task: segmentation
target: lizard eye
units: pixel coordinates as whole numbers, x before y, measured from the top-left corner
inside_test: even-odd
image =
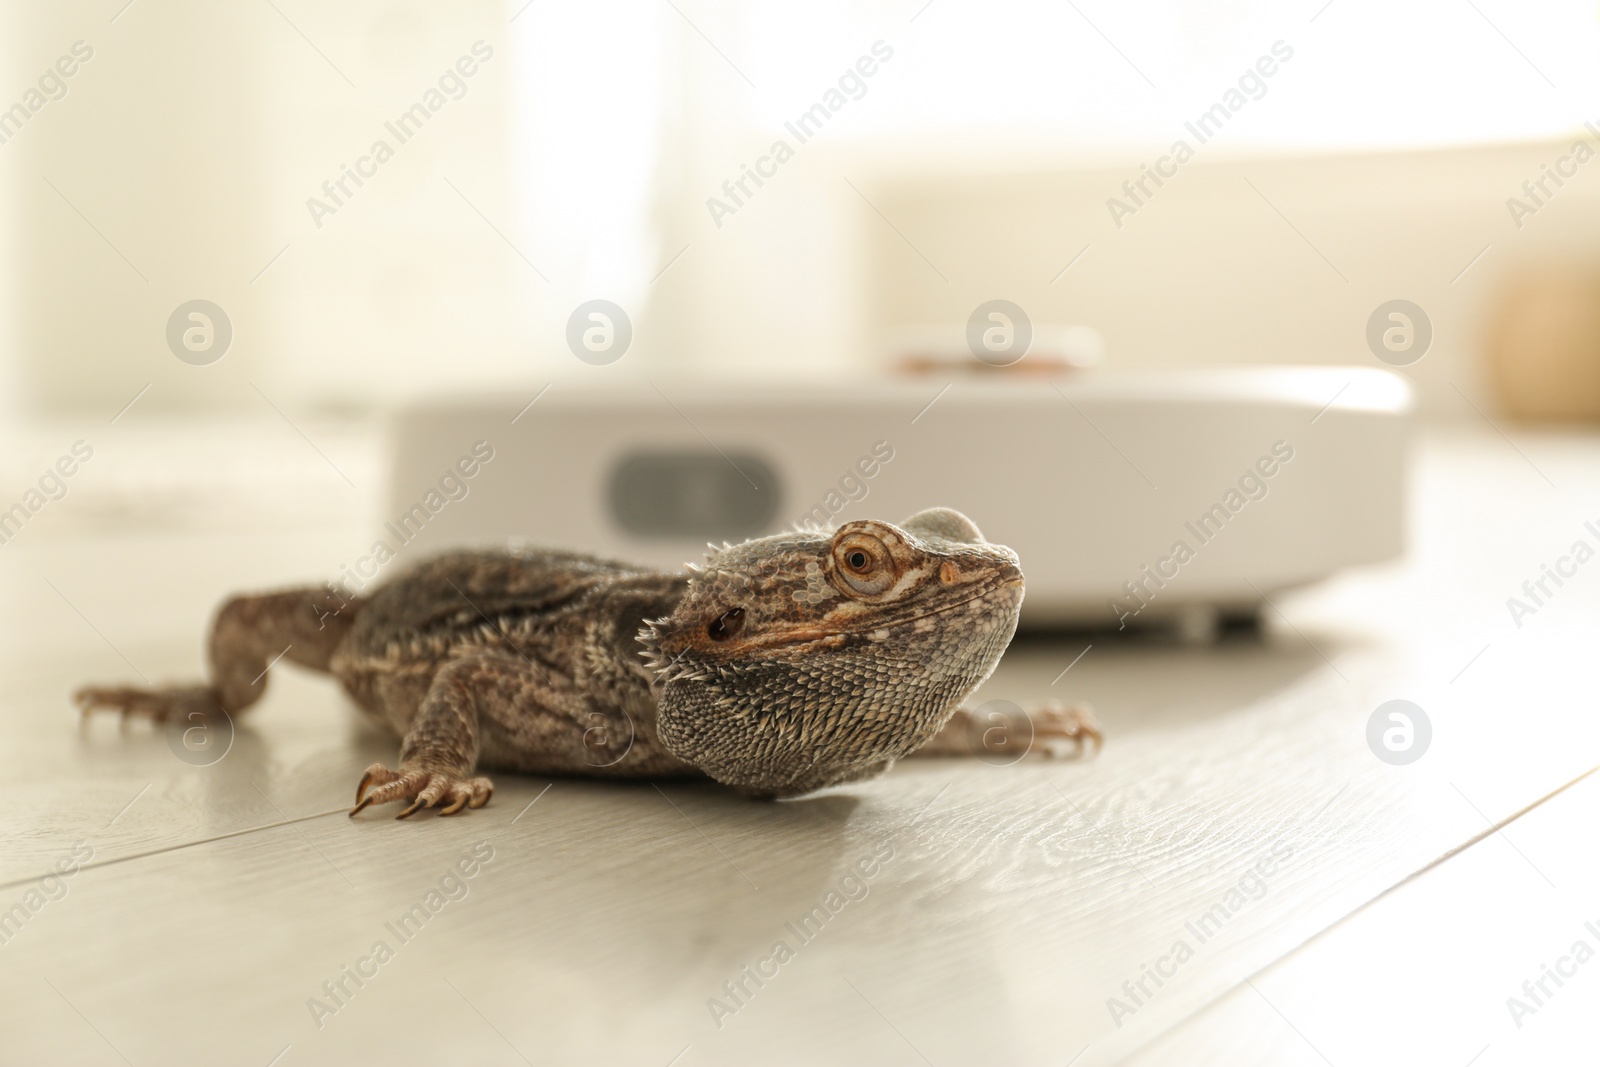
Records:
[[[743,608],[734,608],[725,612],[707,625],[707,634],[713,641],[725,641],[736,635],[742,628],[745,613]]]
[[[896,578],[896,569],[888,549],[878,538],[866,533],[853,533],[841,538],[832,551],[838,581],[845,586],[845,591],[860,596],[876,596],[891,588]]]

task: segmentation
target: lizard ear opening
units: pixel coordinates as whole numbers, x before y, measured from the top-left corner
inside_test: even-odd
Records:
[[[732,608],[722,613],[707,624],[707,634],[711,640],[720,642],[728,640],[738,634],[743,626],[745,612],[743,608]]]
[[[901,528],[919,537],[940,539],[959,543],[982,544],[986,541],[974,522],[961,513],[952,509],[939,507],[927,509],[917,513],[900,523]]]

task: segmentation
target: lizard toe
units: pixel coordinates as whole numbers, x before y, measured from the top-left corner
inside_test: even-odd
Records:
[[[423,788],[417,793],[417,800],[427,807],[436,807],[449,795],[453,795],[454,782],[445,776],[437,774],[429,774]]]
[[[403,776],[380,762],[372,764],[367,768],[358,784],[356,802],[359,803],[367,796],[369,788],[376,792],[387,786],[400,782]]]
[[[356,805],[350,812],[352,816],[372,805],[403,801],[411,802],[396,818],[405,819],[426,808],[440,808],[440,814],[452,815],[466,808],[478,808],[487,803],[494,789],[487,778],[458,779],[451,774],[425,770],[394,771],[381,764],[374,764],[367,770],[358,786]]]
[[[1035,741],[1041,753],[1047,757],[1058,758],[1067,755],[1066,746],[1071,745],[1071,755],[1082,756],[1088,743],[1092,742],[1097,753],[1102,743],[1101,730],[1092,710],[1086,705],[1065,705],[1057,701],[1051,701],[1032,714]]]
[[[369,803],[381,805],[396,801],[413,799],[421,789],[427,777],[425,772],[415,772],[399,775],[389,772],[391,780],[370,788],[365,798]]]
[[[450,805],[440,812],[444,815],[453,815],[465,807],[473,809],[480,808],[487,804],[493,792],[493,785],[487,778],[479,777],[452,785],[452,800]]]
[[[369,789],[375,786],[381,787],[396,781],[400,776],[380,762],[372,764],[367,768],[358,784],[354,807],[349,814],[354,815],[376,801],[376,797],[369,795]]]
[[[212,717],[223,713],[214,690],[206,686],[193,685],[150,688],[129,686],[101,687],[92,686],[79,689],[72,696],[85,721],[97,710],[117,711],[123,724],[136,717],[160,724],[174,717],[193,719],[196,715]]]

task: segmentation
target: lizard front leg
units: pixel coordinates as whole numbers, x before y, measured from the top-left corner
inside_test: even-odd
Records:
[[[382,763],[370,765],[359,784],[353,816],[370,805],[409,799],[410,805],[396,817],[404,819],[424,807],[443,806],[440,814],[451,815],[468,806],[478,809],[487,803],[494,790],[488,777],[469,777],[478,760],[480,730],[478,703],[503,681],[505,667],[492,655],[473,653],[453,659],[438,670],[402,742],[399,770],[392,770]]]
[[[1030,712],[1015,707],[985,706],[976,709],[960,708],[934,737],[912,752],[911,756],[976,756],[1008,764],[1035,752],[1047,757],[1064,756],[1063,747],[1070,744],[1074,755],[1082,755],[1087,742],[1092,742],[1097,753],[1103,741],[1101,729],[1091,709],[1086,705],[1065,705],[1058,701],[1049,701]]]

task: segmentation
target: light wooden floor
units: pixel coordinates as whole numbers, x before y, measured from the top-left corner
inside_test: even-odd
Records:
[[[0,907],[39,905],[0,947],[0,1062],[346,1064],[403,1056],[408,1063],[1050,1063],[1579,1063],[1600,989],[1600,961],[1585,966],[1518,1029],[1505,1001],[1600,923],[1600,866],[1593,847],[1600,777],[1566,788],[1600,763],[1594,652],[1600,629],[1600,562],[1589,564],[1518,630],[1504,602],[1600,520],[1600,438],[1457,432],[1428,436],[1419,455],[1413,559],[1279,600],[1265,641],[1206,648],[1099,642],[1066,673],[1086,641],[1019,642],[979,699],[1087,698],[1100,708],[1109,743],[1093,763],[914,762],[873,783],[779,805],[747,803],[712,787],[626,786],[499,777],[493,805],[464,819],[344,818],[362,767],[395,747],[363,724],[325,681],[284,671],[214,766],[181,763],[161,733],[101,720],[80,731],[65,696],[80,681],[194,674],[203,619],[222,591],[332,575],[367,544],[382,458],[366,432],[309,428],[354,489],[284,427],[155,429],[98,426],[97,458],[1,552]],[[1431,751],[1407,768],[1384,765],[1365,746],[1365,721],[1379,703],[1399,696],[1424,706],[1435,725]],[[3,461],[9,484],[22,485],[82,432],[30,433]],[[1107,1003],[1182,939],[1194,953],[1118,1021]],[[277,488],[242,495],[238,448],[295,455]],[[336,1004],[323,990],[383,941],[393,955]],[[736,1002],[723,990],[782,941],[793,956]],[[1243,884],[1248,893],[1202,945],[1189,927]],[[75,849],[85,868],[60,883],[39,878]],[[393,927],[416,904],[437,909],[402,941]],[[827,919],[804,941],[790,928],[820,904]],[[461,859],[492,853],[469,880],[447,878]],[[1280,862],[1261,883],[1246,876],[1276,847]],[[1494,827],[1559,792],[1500,834]]]

